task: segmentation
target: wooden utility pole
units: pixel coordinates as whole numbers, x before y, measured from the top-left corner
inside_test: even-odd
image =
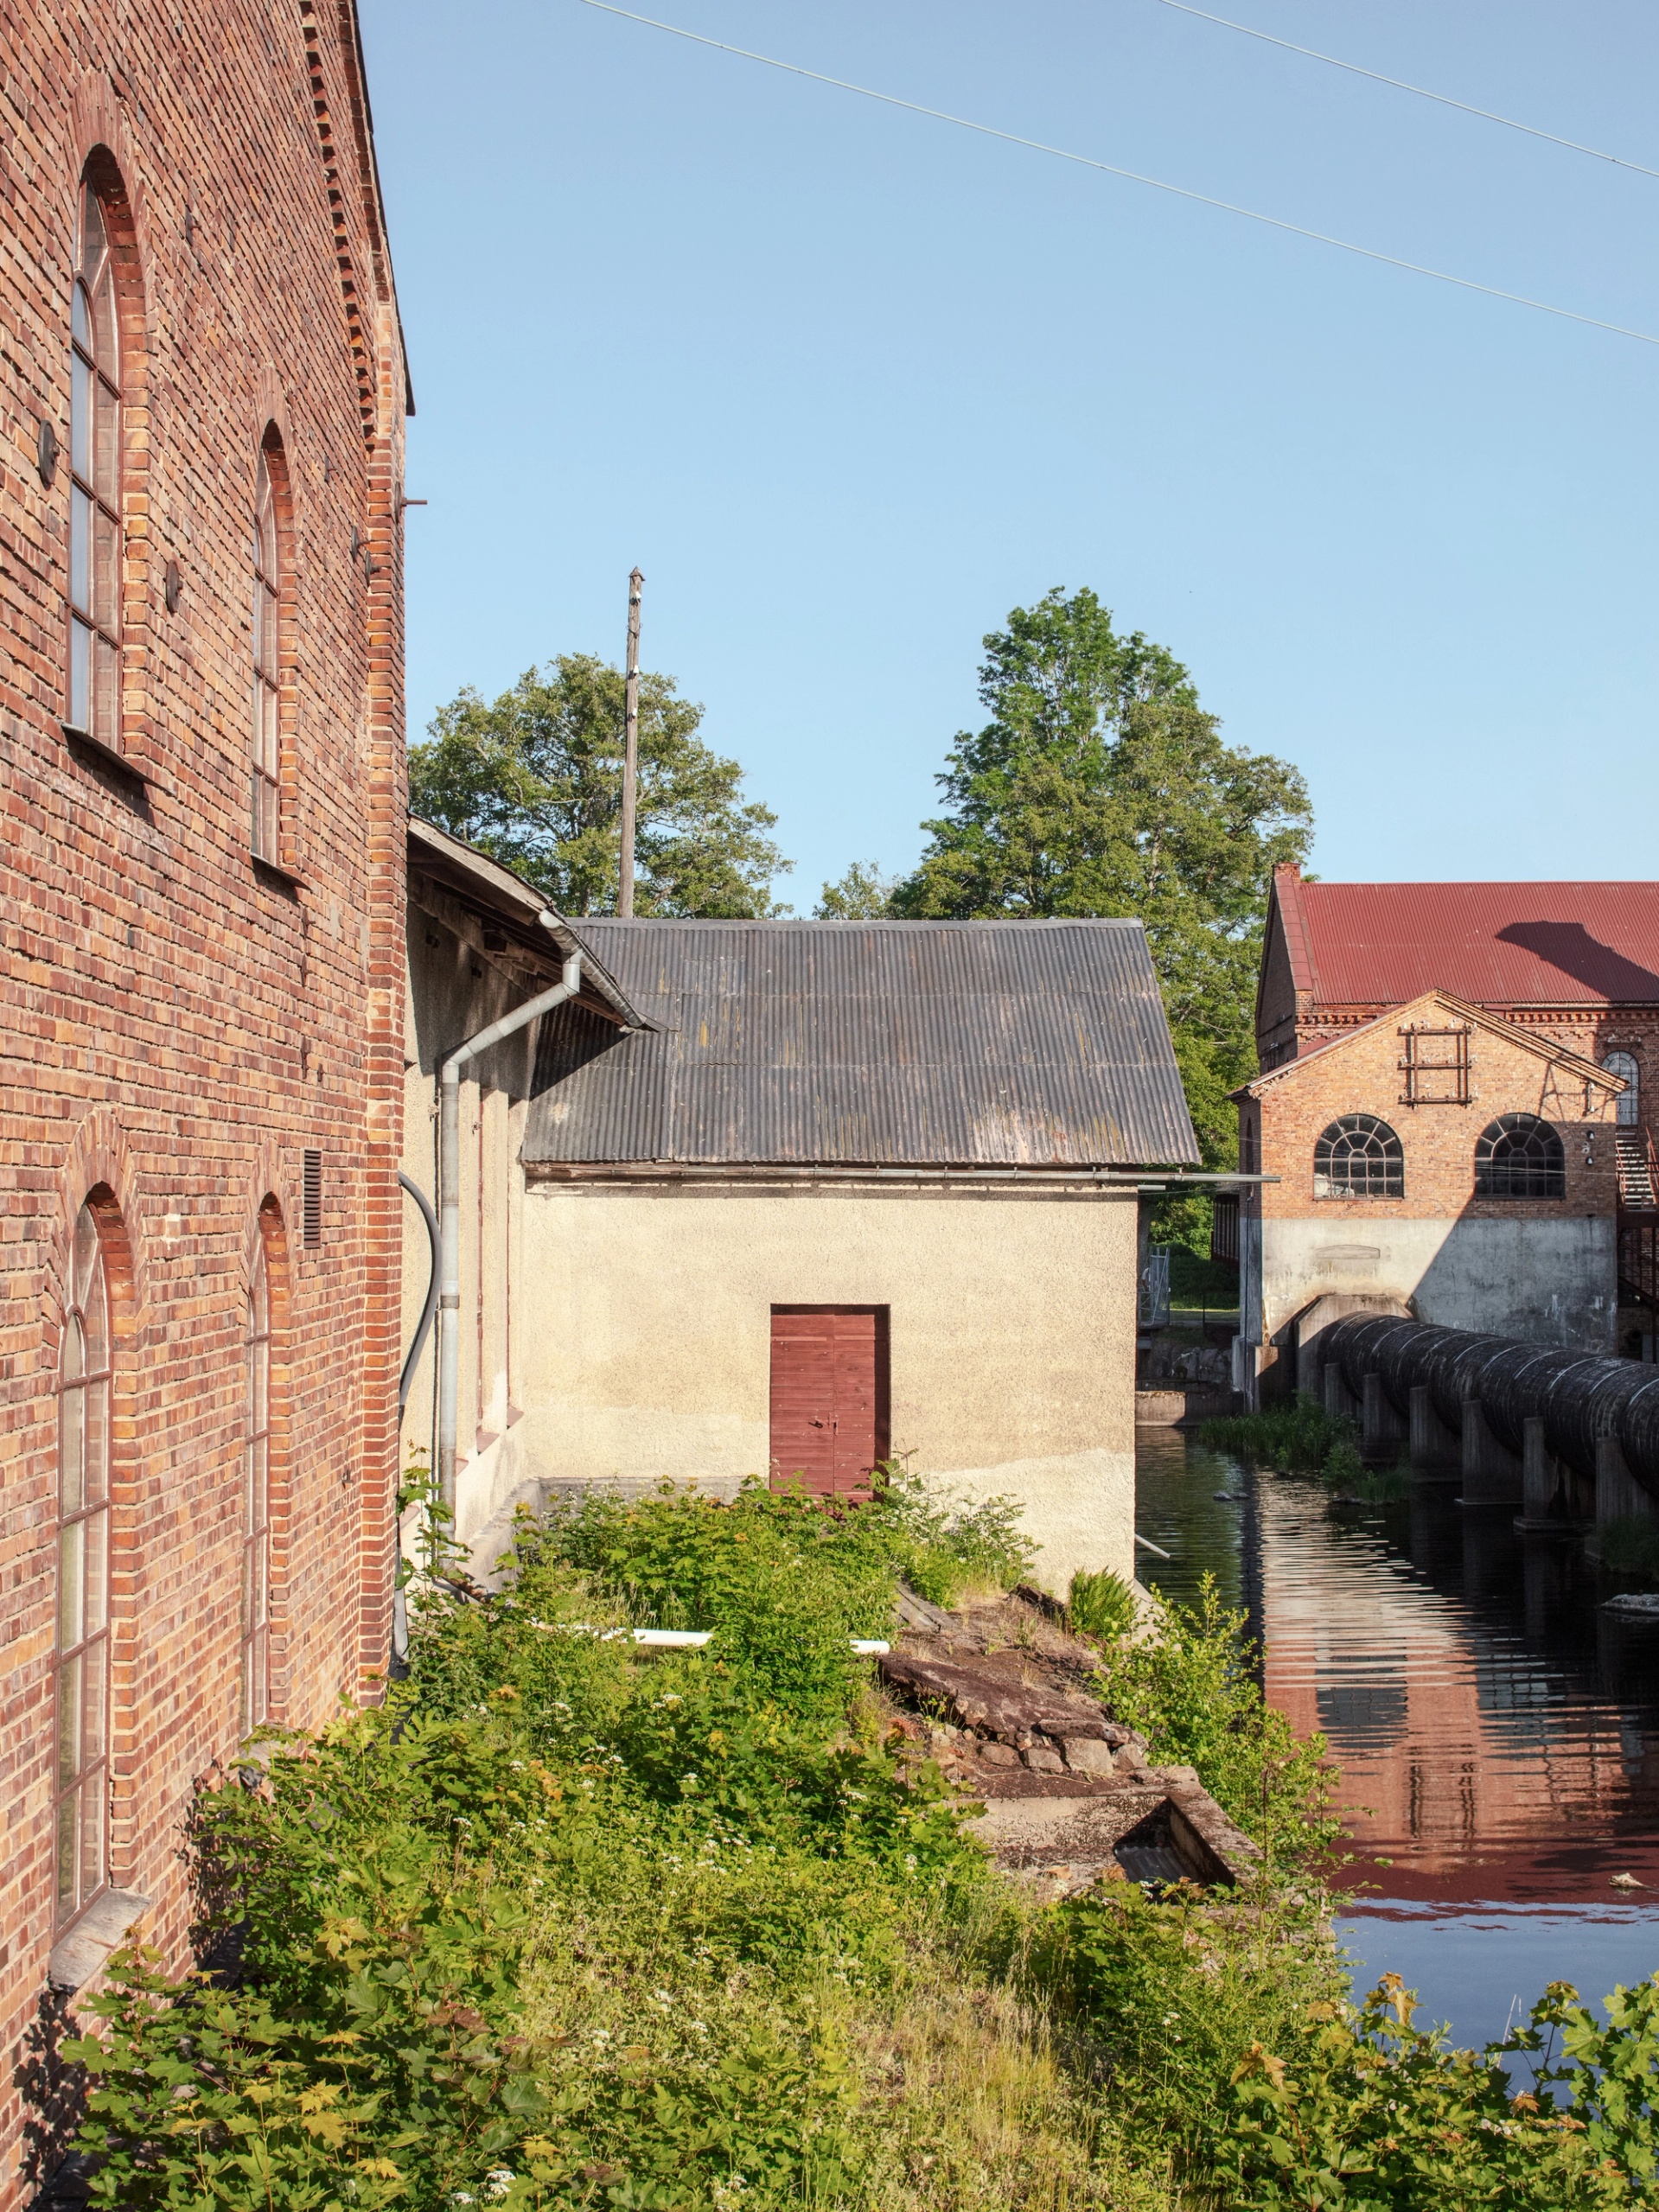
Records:
[[[627,918],[633,915],[637,777],[640,609],[643,577],[636,566],[630,573],[626,662],[625,755],[622,794],[618,916]]]

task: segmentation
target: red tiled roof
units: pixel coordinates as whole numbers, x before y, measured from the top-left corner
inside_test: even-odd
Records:
[[[1659,1004],[1659,882],[1377,884],[1302,883],[1287,870],[1274,878],[1287,940],[1299,988],[1311,991],[1315,1005],[1392,1005],[1438,988],[1474,1004],[1490,1006]]]

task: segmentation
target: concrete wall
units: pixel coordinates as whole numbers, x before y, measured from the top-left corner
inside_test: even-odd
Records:
[[[1616,1311],[1615,1224],[1610,1215],[1564,1218],[1349,1219],[1271,1217],[1258,1225],[1261,1245],[1261,1324],[1272,1340],[1316,1298],[1335,1291],[1406,1302],[1421,1321],[1596,1352],[1611,1352]]]
[[[543,1481],[665,1477],[728,1488],[768,1468],[771,1305],[777,1304],[886,1304],[890,1310],[892,1444],[928,1482],[975,1499],[1008,1492],[1023,1500],[1026,1530],[1040,1546],[1039,1578],[1061,1592],[1077,1567],[1133,1573],[1136,1202],[1133,1193],[1009,1195],[941,1189],[532,1182],[524,1194],[522,1265],[514,1276],[523,1418],[459,1478],[459,1532],[470,1537],[528,1486]]]

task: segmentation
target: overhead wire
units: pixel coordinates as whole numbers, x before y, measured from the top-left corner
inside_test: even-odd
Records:
[[[1190,4],[1190,0],[1158,0],[1160,5],[1302,56],[1564,148],[1649,177],[1659,178],[1659,170],[1525,124],[1515,119],[1304,46]]]
[[[1657,336],[1373,249],[1210,195],[1043,142],[692,31],[615,4],[615,0],[580,0],[580,4],[701,46],[994,139],[1149,188],[1391,267],[1642,343],[1659,347]]]

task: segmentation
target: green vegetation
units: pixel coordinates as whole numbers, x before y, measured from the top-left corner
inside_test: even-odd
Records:
[[[836,1512],[747,1492],[737,1503],[596,1499],[550,1523],[525,1525],[511,1585],[477,1603],[416,1578],[410,1679],[203,1792],[191,1829],[204,1944],[234,1935],[242,1962],[233,1984],[167,1979],[152,1954],[115,1960],[66,2056],[86,2066],[93,2201],[129,2212],[1222,2212],[1222,2207],[1567,2207],[1630,2201],[1623,2171],[1649,2172],[1655,1998],[1626,1999],[1609,2039],[1552,1992],[1570,2066],[1515,2105],[1490,2071],[1419,2039],[1402,2056],[1372,2011],[1350,2009],[1318,1884],[1307,1866],[1330,1833],[1318,1743],[1299,1744],[1261,1704],[1239,1619],[1206,1592],[1158,1642],[1104,1641],[1100,1684],[1157,1756],[1189,1762],[1265,1849],[1270,1871],[1247,1890],[1152,1901],[1133,1884],[1045,1909],[992,1871],[960,1828],[961,1810],[844,1646],[848,1629],[877,1627],[899,1575],[1025,1571],[1007,1512],[951,1514],[916,1491],[899,1469],[869,1508]],[[645,1614],[711,1629],[705,1650],[652,1652],[615,1630]]]
[[[1224,1811],[1277,1863],[1289,1868],[1334,1841],[1341,1826],[1331,1809],[1334,1778],[1321,1736],[1298,1739],[1282,1713],[1266,1703],[1258,1683],[1258,1654],[1246,1635],[1246,1615],[1224,1607],[1212,1577],[1205,1576],[1196,1606],[1165,1602],[1160,1635],[1117,1645],[1107,1654],[1095,1678],[1096,1691],[1113,1715],[1147,1737],[1161,1760],[1192,1765]]]
[[[1304,779],[1288,762],[1225,745],[1185,666],[1140,634],[1120,634],[1094,592],[1052,590],[985,637],[979,692],[990,718],[978,731],[959,731],[938,780],[947,811],[922,826],[930,841],[913,874],[891,890],[888,911],[909,918],[1137,917],[1144,922],[1205,1165],[1236,1165],[1236,1118],[1227,1093],[1256,1073],[1253,1005],[1272,867],[1306,857],[1312,818]],[[1161,1202],[1158,1233],[1202,1254],[1209,1250],[1209,1200],[1184,1195]],[[862,867],[825,891],[824,912],[864,911],[877,886],[875,870]]]
[[[515,869],[571,916],[614,911],[617,895],[625,723],[623,674],[593,654],[565,654],[546,669],[533,667],[491,704],[469,687],[437,712],[425,741],[408,749],[411,809]],[[769,809],[743,799],[740,766],[711,749],[698,735],[704,709],[679,697],[672,678],[643,672],[640,677],[635,912],[643,915],[750,918],[775,914],[769,885],[791,866],[769,836],[777,819]]]
[[[1475,2206],[1545,2212],[1649,2202],[1656,2176],[1653,2090],[1659,2062],[1659,1978],[1609,1998],[1610,2024],[1604,2030],[1579,2002],[1571,1984],[1553,1984],[1505,2050],[1537,2056],[1532,2088],[1515,2092],[1509,2071],[1492,2058],[1448,2049],[1444,2037],[1415,2029],[1411,1994],[1390,1974],[1359,2008],[1308,2005],[1278,2046],[1254,2045],[1238,2070],[1235,2090],[1243,2108],[1217,2164],[1228,2177],[1222,2201],[1238,2212],[1284,2212],[1294,2206],[1362,2212],[1472,2212]],[[1569,2098],[1559,2106],[1547,2083],[1566,2083]]]
[[[1208,1259],[1208,1227],[1202,1253],[1180,1241],[1173,1244],[1170,1252],[1170,1284],[1171,1309],[1191,1312],[1208,1308],[1213,1315],[1237,1310],[1239,1285],[1238,1269]]]
[[[1346,1417],[1329,1414],[1313,1397],[1299,1392],[1291,1403],[1269,1406],[1255,1412],[1206,1420],[1198,1430],[1201,1443],[1284,1471],[1315,1473],[1347,1482],[1362,1473],[1357,1425]]]
[[[1070,1580],[1067,1609],[1068,1625],[1078,1635],[1103,1641],[1113,1641],[1126,1635],[1136,1624],[1136,1604],[1132,1585],[1111,1571],[1078,1571]]]
[[[1602,1565],[1615,1575],[1659,1584],[1659,1520],[1644,1515],[1611,1520],[1600,1525],[1595,1532],[1596,1545]]]

